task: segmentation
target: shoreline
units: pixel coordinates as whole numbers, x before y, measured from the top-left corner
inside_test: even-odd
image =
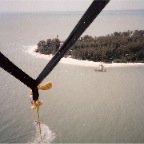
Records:
[[[82,66],[93,67],[98,67],[101,62],[96,62],[85,60],[79,60],[68,57],[69,58],[62,58],[60,61],[60,63],[74,65]],[[35,51],[37,47],[36,45],[34,46],[24,46],[25,50],[25,52],[37,58],[41,58],[44,59],[49,60],[53,57],[52,55],[48,55],[37,53]],[[106,67],[120,67],[135,66],[144,66],[144,63],[104,63],[103,61],[103,65]]]

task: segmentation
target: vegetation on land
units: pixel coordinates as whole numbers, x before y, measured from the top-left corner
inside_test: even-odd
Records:
[[[67,52],[65,56],[69,56],[76,59],[87,60],[94,61],[96,62],[101,61],[109,63],[114,62],[118,63],[133,62],[144,62],[144,30],[134,30],[136,31],[119,32],[115,32],[106,36],[94,37],[87,35],[84,36],[77,40],[73,47],[72,46],[68,52]],[[42,40],[37,45],[36,53],[37,52],[44,54],[50,54],[54,55],[56,51],[60,48],[62,42],[58,38],[52,39],[47,39],[46,41]]]

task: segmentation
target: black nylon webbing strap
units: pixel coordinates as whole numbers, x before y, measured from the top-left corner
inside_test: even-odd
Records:
[[[107,4],[110,0],[94,0],[88,9],[80,20],[71,33],[62,46],[56,53],[54,56],[49,62],[37,78],[36,80],[38,84],[42,82],[43,80],[53,69],[64,55],[70,47],[72,47],[77,40],[81,35],[93,21],[102,10]]]
[[[26,85],[31,88],[35,96],[35,98],[33,99],[37,100],[38,98],[38,93],[36,80],[35,80],[28,75],[20,69],[15,65],[5,56],[0,52],[0,67],[1,67],[6,71],[12,75]]]

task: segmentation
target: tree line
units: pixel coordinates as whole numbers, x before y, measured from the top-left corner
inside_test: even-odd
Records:
[[[133,62],[144,62],[144,30],[134,30],[136,31],[117,32],[104,36],[94,37],[87,35],[84,36],[78,39],[77,41],[71,49],[67,52],[65,56],[70,56],[73,58],[83,60],[87,60],[94,61],[96,62],[101,61],[109,63],[114,62],[118,63]],[[36,53],[37,52],[44,54],[52,54],[54,55],[55,53],[60,47],[62,43],[58,38],[52,39],[47,39],[46,41],[42,40],[37,45]]]

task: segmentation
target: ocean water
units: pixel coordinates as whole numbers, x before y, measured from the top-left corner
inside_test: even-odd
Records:
[[[59,63],[57,66],[44,81],[44,82],[49,80],[53,82],[53,88],[48,91],[40,91],[40,97],[44,102],[40,109],[40,118],[46,138],[51,135],[47,142],[60,143],[117,143],[128,143],[144,142],[144,91],[143,87],[144,79],[144,68],[143,66],[111,67],[107,68],[107,72],[103,73],[95,72],[93,67],[78,66]],[[25,52],[25,46],[32,46],[37,44],[41,39],[54,38],[58,35],[61,40],[65,40],[83,13],[84,12],[47,12],[45,13],[0,13],[0,51],[4,54],[19,67],[33,78],[36,78],[47,63],[46,59],[37,58]],[[38,139],[37,132],[33,122],[36,118],[36,112],[31,108],[28,91],[30,89],[0,68],[0,143],[35,143]],[[144,23],[144,13],[143,9],[138,11],[104,11],[99,16],[84,34],[88,34],[93,36],[97,36],[109,34],[115,31],[125,31],[130,30],[143,29]]]

